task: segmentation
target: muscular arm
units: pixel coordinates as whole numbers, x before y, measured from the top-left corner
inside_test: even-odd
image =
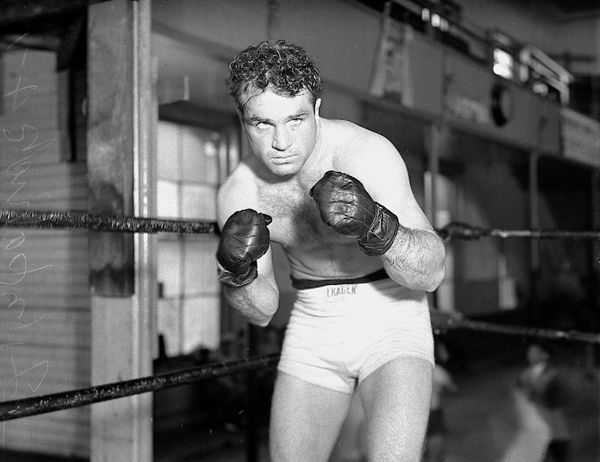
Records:
[[[445,257],[445,250],[442,240],[432,231],[415,228],[408,228],[401,225],[390,249],[382,257],[385,269],[393,280],[409,288],[430,291],[434,290],[442,283],[445,273],[443,262]]]
[[[250,283],[241,287],[231,287],[222,285],[225,298],[229,305],[238,311],[251,323],[262,327],[267,326],[278,307],[279,297],[279,290],[273,273],[272,254],[270,247],[265,254],[257,260],[258,276]],[[217,212],[219,225],[221,229],[228,218],[238,210],[248,208],[257,209],[257,204],[251,186],[245,181],[234,176],[229,179],[220,190],[217,199]]]
[[[387,208],[397,216],[400,224],[397,234],[391,247],[380,257],[389,276],[400,284],[414,290],[434,291],[443,281],[445,274],[445,247],[441,238],[436,234],[424,213],[416,201],[411,189],[407,170],[404,161],[393,145],[382,137],[374,135],[361,143],[361,152],[354,156],[345,158],[341,163],[341,170],[360,179],[373,199]]]
[[[279,291],[273,274],[271,260],[271,249],[265,255],[258,260],[258,277],[252,282],[246,286],[235,288],[223,286],[224,296],[228,303],[245,317],[251,323],[263,327],[269,324],[278,307],[279,297]],[[268,270],[264,267],[270,267]]]

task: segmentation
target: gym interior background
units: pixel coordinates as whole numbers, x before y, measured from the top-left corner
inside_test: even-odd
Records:
[[[97,214],[214,221],[216,190],[247,151],[224,79],[233,54],[258,40],[282,38],[305,47],[325,76],[322,116],[350,119],[392,139],[407,163],[414,193],[437,230],[454,221],[495,229],[554,229],[580,231],[600,229],[600,6],[597,1],[537,0],[208,0],[4,1],[0,8],[0,209],[82,210]],[[253,329],[223,304],[213,259],[218,239],[213,235],[138,234],[2,228],[0,242],[0,389],[3,402],[278,351],[294,296],[285,259],[275,248],[277,277],[282,291],[279,311],[268,329]],[[265,443],[273,370],[269,369],[1,423],[1,461],[113,460],[117,461],[266,460]],[[543,240],[514,238],[448,242],[447,279],[430,299],[435,309],[493,323],[567,331],[600,331],[600,243],[596,240]],[[511,385],[525,364],[526,336],[453,329],[437,333],[450,349],[449,367],[460,390],[447,398],[448,444],[446,461],[498,462],[515,436]],[[572,461],[596,462],[600,456],[597,344],[556,339],[552,350],[568,378],[570,400],[567,415],[572,431]]]

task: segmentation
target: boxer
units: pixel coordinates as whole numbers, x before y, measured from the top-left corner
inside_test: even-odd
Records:
[[[444,278],[445,248],[412,194],[406,166],[396,147],[384,137],[354,123],[320,117],[322,85],[320,73],[303,48],[283,41],[265,41],[241,51],[230,64],[228,83],[250,151],[220,188],[217,203],[221,236],[217,256],[218,273],[227,302],[255,325],[267,326],[278,308],[279,290],[274,276],[271,243],[280,243],[290,263],[292,282],[298,293],[286,331],[273,397],[270,426],[270,449],[272,461],[327,461],[347,412],[353,394],[357,389],[365,411],[367,452],[370,461],[419,461],[429,412],[433,361],[433,341],[426,294],[436,289]]]

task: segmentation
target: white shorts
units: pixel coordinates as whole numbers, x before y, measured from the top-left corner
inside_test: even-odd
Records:
[[[420,291],[412,291],[389,279],[379,281],[369,283],[332,285],[299,291],[287,328],[278,369],[283,372],[317,385],[341,392],[352,393],[358,383],[387,362],[400,357],[420,358],[433,364],[433,338],[426,294]]]

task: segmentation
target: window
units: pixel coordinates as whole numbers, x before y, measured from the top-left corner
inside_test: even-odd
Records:
[[[500,48],[495,48],[493,52],[493,56],[494,62],[493,67],[493,71],[495,74],[507,79],[513,79],[515,71],[514,60],[513,56],[509,53]]]
[[[164,339],[167,356],[186,354],[201,346],[212,349],[218,346],[220,335],[220,288],[217,280],[214,257],[219,239],[212,234],[194,235],[180,235],[162,234],[158,236],[157,253],[157,276],[159,283],[159,295],[157,329]],[[157,215],[162,218],[216,221],[216,196],[222,174],[224,159],[229,158],[230,150],[226,132],[163,121],[159,121],[157,140]]]

